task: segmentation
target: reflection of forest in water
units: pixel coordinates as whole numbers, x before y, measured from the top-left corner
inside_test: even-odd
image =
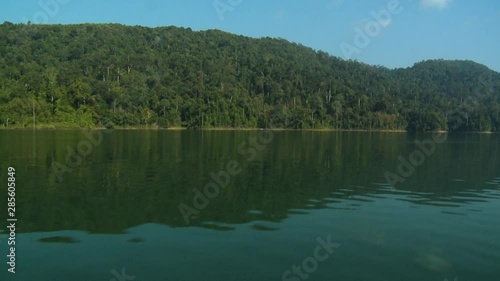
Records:
[[[500,169],[498,135],[452,134],[444,144],[438,144],[436,150],[414,174],[392,191],[385,181],[384,172],[397,170],[399,156],[407,157],[416,147],[415,140],[427,139],[431,135],[414,135],[391,133],[337,132],[274,132],[274,140],[250,163],[246,156],[238,153],[238,146],[258,132],[244,131],[115,131],[105,135],[102,144],[94,147],[92,153],[74,170],[65,174],[61,183],[51,167],[54,161],[65,163],[68,147],[75,148],[85,137],[78,131],[1,131],[0,159],[17,168],[19,219],[23,221],[18,232],[35,232],[65,230],[83,230],[95,233],[119,233],[128,228],[147,223],[156,223],[179,227],[186,226],[178,208],[180,203],[192,204],[194,188],[202,189],[211,179],[208,174],[225,169],[227,161],[236,160],[243,169],[241,174],[232,178],[230,183],[191,223],[222,230],[231,230],[230,225],[254,221],[279,222],[291,215],[305,213],[310,209],[333,208],[353,208],[389,196],[416,204],[426,204],[451,207],[498,198]],[[257,230],[272,230],[263,225],[255,224]]]

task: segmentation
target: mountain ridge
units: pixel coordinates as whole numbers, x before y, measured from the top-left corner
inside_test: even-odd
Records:
[[[103,118],[110,119],[115,126],[174,127],[203,128],[220,127],[243,128],[281,128],[304,129],[311,128],[428,131],[434,130],[493,131],[500,130],[498,115],[500,100],[500,74],[484,65],[468,60],[424,60],[406,68],[387,68],[339,58],[281,38],[253,38],[217,30],[193,31],[189,28],[128,26],[117,24],[29,25],[5,23],[0,26],[0,62],[3,80],[0,95],[0,124],[22,127],[30,126],[34,111],[39,124],[64,124],[77,127],[99,126]],[[459,115],[465,121],[458,128],[454,123]]]

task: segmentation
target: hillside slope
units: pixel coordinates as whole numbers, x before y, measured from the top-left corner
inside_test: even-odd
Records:
[[[32,126],[33,111],[38,124],[56,124],[79,127],[93,127],[106,118],[115,126],[203,127],[268,128],[401,129],[416,131],[439,130],[500,131],[500,74],[474,62],[437,60],[418,63],[410,68],[393,70],[340,59],[282,39],[263,38],[255,39],[213,30],[198,32],[176,27],[147,28],[108,24],[57,25],[22,25],[7,23],[0,25],[0,69],[2,80],[0,91],[0,124],[19,127]]]

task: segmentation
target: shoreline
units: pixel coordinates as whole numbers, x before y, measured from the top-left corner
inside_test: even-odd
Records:
[[[0,127],[0,131],[29,131],[27,130],[46,131],[85,130],[121,130],[125,131],[129,130],[131,131],[135,130],[162,131],[261,131],[265,130],[269,131],[298,132],[359,132],[392,133],[411,133],[406,130],[396,130],[374,129],[344,129],[322,128],[301,129],[281,128],[233,128],[225,127],[209,128],[191,129],[184,127],[172,127],[168,128],[152,127],[117,127],[109,129],[103,127],[87,128],[80,127],[43,125],[35,128],[31,127],[26,127],[22,128],[18,127],[8,128],[4,127]],[[437,133],[442,134],[459,133],[478,134],[487,135],[498,134],[499,132],[488,131],[470,132],[451,132],[444,130],[438,130],[433,132],[429,131],[427,132],[411,132],[414,133]]]

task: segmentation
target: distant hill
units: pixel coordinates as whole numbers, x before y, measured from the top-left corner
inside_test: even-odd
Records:
[[[106,117],[109,126],[181,127],[196,128],[224,127],[245,128],[286,128],[301,129],[314,128],[428,131],[434,130],[471,131],[500,131],[500,74],[474,62],[435,60],[420,62],[410,68],[393,70],[345,60],[281,39],[263,38],[255,39],[214,30],[194,32],[190,29],[171,27],[150,28],[112,24],[52,25],[25,25],[6,22],[0,26],[0,70],[2,79],[0,91],[0,125],[12,127],[32,126],[33,112],[39,125],[78,127],[98,127]]]

